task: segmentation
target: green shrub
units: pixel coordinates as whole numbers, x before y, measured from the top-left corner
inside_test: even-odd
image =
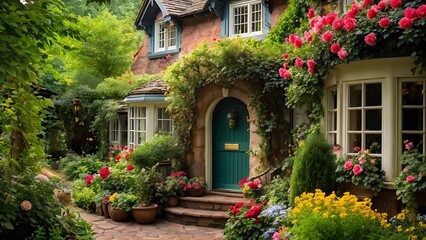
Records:
[[[90,188],[86,187],[82,189],[81,190],[81,191],[74,189],[73,190],[73,196],[74,204],[79,207],[84,209],[89,210],[91,209],[95,199],[96,194],[95,191]]]
[[[84,177],[89,173],[96,173],[105,163],[99,159],[97,155],[88,155],[84,157],[70,155],[62,159],[60,164],[62,173],[69,179],[73,180]]]
[[[289,191],[290,185],[290,179],[287,177],[281,178],[283,177],[277,176],[270,182],[270,184],[265,187],[267,193],[263,196],[267,199],[269,204],[288,204],[289,194],[288,189]]]
[[[142,146],[138,146],[131,155],[130,159],[133,163],[141,168],[144,167],[151,167],[160,162],[173,161],[177,161],[178,164],[183,158],[184,154],[183,148],[178,145],[176,140],[172,136],[163,134],[157,134],[149,140],[145,142]]]
[[[333,190],[335,179],[335,156],[332,150],[332,146],[327,143],[323,135],[318,131],[309,134],[306,140],[298,150],[294,162],[290,186],[291,191],[290,194],[290,202],[293,206],[295,197],[300,195],[304,192],[313,192],[317,189],[321,189],[328,193],[329,193]]]

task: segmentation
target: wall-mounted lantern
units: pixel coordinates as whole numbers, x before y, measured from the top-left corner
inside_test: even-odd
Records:
[[[80,97],[76,96],[75,96],[73,100],[73,110],[75,117],[75,121],[77,124],[80,120],[79,115],[80,117],[81,108],[81,104]]]
[[[236,128],[238,117],[238,113],[235,111],[231,111],[233,112],[229,112],[226,116],[228,124],[228,127],[232,129]]]

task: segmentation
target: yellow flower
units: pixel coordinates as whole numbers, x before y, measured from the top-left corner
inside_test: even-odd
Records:
[[[402,229],[401,225],[398,225],[397,227],[397,231],[400,232],[402,231]]]
[[[321,215],[325,218],[328,218],[328,213],[326,212]]]
[[[112,202],[118,197],[118,193],[116,191],[114,194],[110,196],[109,201]]]

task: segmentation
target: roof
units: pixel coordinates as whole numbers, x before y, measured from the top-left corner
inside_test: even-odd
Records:
[[[168,87],[166,83],[164,83],[164,81],[160,79],[149,82],[148,84],[147,84],[141,87],[139,87],[129,93],[129,97],[131,95],[153,94],[160,94],[164,95],[164,94],[167,90]]]

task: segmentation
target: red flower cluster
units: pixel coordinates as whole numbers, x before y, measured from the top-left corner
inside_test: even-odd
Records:
[[[110,173],[109,168],[107,167],[102,168],[99,172],[99,173],[102,179],[104,179],[108,177]]]
[[[238,214],[243,206],[244,206],[244,202],[237,202],[235,205],[230,207],[230,210],[231,212],[234,216]]]
[[[262,204],[254,204],[254,202],[250,202],[250,203],[246,205],[251,208],[246,212],[245,211],[244,217],[247,218],[257,218],[257,216],[261,213],[263,206]]]
[[[126,169],[128,170],[126,171],[130,171],[134,169],[134,166],[130,164],[131,165],[128,165]]]
[[[177,171],[179,172],[174,172],[169,175],[172,177],[177,178],[182,176],[186,176],[186,172],[182,171]]]
[[[88,174],[85,179],[86,186],[87,184],[88,186],[91,185],[92,181],[94,177],[92,174]]]

